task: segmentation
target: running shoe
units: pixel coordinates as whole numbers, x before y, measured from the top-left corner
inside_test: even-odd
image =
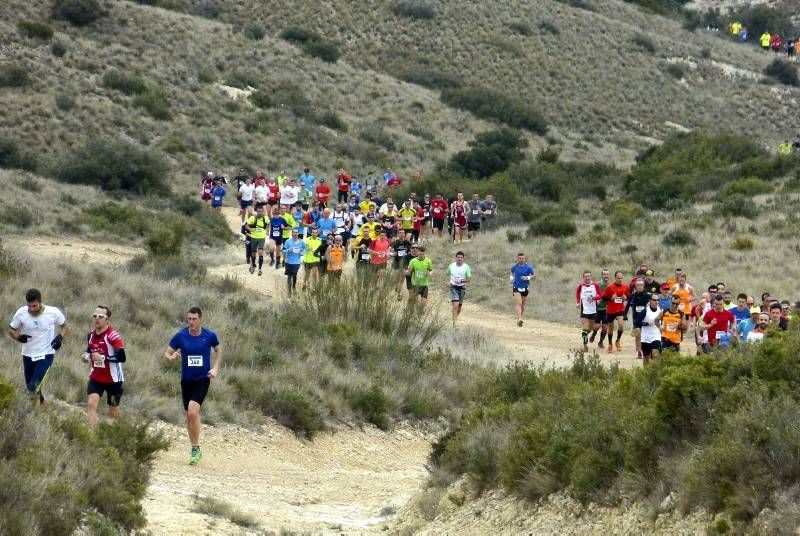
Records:
[[[517,324],[519,328],[523,326],[523,320],[518,320]]]
[[[611,354],[612,352],[613,354],[613,349],[612,344],[609,343],[607,347],[607,353]]]
[[[269,263],[269,266],[273,266],[275,264],[275,260],[273,259],[271,259]]]
[[[588,345],[584,345],[583,348],[583,352],[588,353],[589,349]]]
[[[598,343],[598,347],[599,349],[603,349],[604,345],[602,341],[601,341],[599,342]]]
[[[589,342],[592,343],[594,342],[596,336],[596,332],[594,332],[590,335],[589,340]]]
[[[191,455],[189,461],[189,465],[197,465],[202,457],[201,450],[199,446],[193,446],[191,450]]]
[[[254,265],[250,265],[249,272],[251,274],[253,274],[255,271],[255,267]]]
[[[261,276],[262,275],[262,271],[260,268],[258,271],[258,276]]]
[[[616,341],[615,344],[615,345],[617,352],[621,352],[622,350],[622,346],[620,341]]]

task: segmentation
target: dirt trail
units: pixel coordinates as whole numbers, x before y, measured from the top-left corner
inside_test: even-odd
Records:
[[[341,427],[334,433],[320,434],[312,443],[301,440],[273,422],[254,432],[227,425],[206,427],[203,435],[204,459],[198,467],[187,466],[188,452],[183,428],[165,424],[160,425],[171,440],[171,448],[158,458],[144,505],[152,534],[241,534],[244,529],[224,519],[192,511],[194,493],[223,500],[257,519],[260,528],[278,532],[281,528],[315,532],[340,530],[349,534],[382,531],[409,499],[419,491],[427,473],[424,466],[433,437],[404,425],[389,433],[372,428],[357,430]],[[517,327],[510,309],[508,315],[492,311],[467,302],[458,327],[461,333],[478,331],[494,344],[502,345],[506,358],[565,365],[570,362],[569,352],[577,348],[578,328],[539,320],[527,320],[522,328]],[[120,264],[143,252],[140,248],[66,238],[36,239],[9,237],[6,241],[35,255],[69,257],[90,262]],[[242,261],[236,264],[211,267],[208,273],[218,277],[237,277],[248,290],[279,298],[285,291],[285,277],[282,270],[266,269],[263,276],[251,275]],[[603,362],[618,362],[623,366],[641,366],[631,354],[632,339],[627,338],[625,353],[601,354]],[[236,209],[223,211],[232,229],[238,233],[240,225]],[[230,259],[243,259],[242,245],[229,246]],[[449,305],[440,295],[431,302],[440,304],[443,315],[449,315]]]

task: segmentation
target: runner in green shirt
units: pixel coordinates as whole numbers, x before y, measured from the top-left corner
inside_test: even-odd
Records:
[[[411,260],[405,273],[411,276],[411,282],[413,295],[416,296],[419,303],[424,304],[427,302],[428,294],[428,289],[430,281],[430,276],[433,272],[432,261],[425,257],[425,246],[418,246],[417,251],[417,257]]]
[[[311,230],[311,235],[304,239],[306,246],[306,252],[303,258],[304,276],[302,286],[302,290],[306,290],[308,285],[309,277],[312,282],[312,286],[316,285],[319,279],[319,272],[320,258],[317,254],[317,251],[322,244],[322,241],[319,237],[319,229],[314,226]]]

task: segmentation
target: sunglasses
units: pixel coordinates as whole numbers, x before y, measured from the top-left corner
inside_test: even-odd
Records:
[[[96,319],[103,318],[107,318],[107,315],[105,314],[92,314],[92,318]]]

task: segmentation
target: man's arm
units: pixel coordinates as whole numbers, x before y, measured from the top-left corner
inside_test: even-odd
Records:
[[[166,360],[170,361],[174,361],[178,359],[181,354],[180,349],[174,349],[170,346],[168,346],[165,351],[163,356]]]
[[[28,341],[28,336],[21,334],[20,329],[22,328],[13,329],[15,328],[10,328],[7,333],[8,338],[16,342],[24,343]]]
[[[222,360],[222,350],[220,345],[216,345],[218,346],[212,348],[213,356],[214,360],[213,365],[208,374],[208,377],[212,379],[216,378],[219,372]]]

